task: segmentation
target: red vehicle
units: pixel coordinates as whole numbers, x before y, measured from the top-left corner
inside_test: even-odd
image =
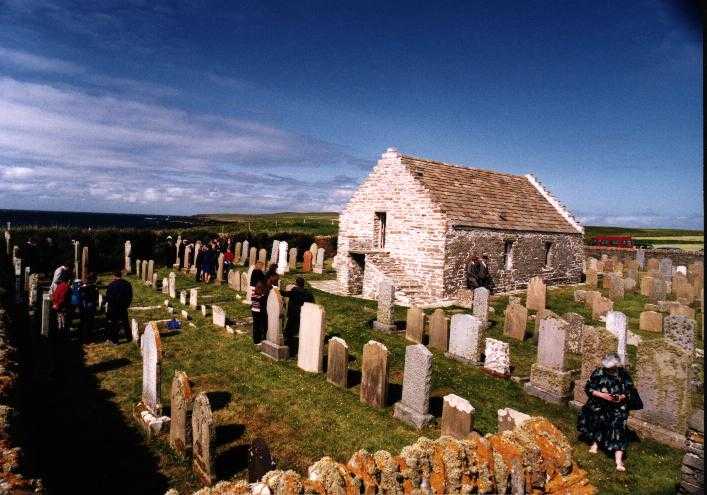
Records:
[[[592,245],[614,247],[631,248],[634,244],[631,236],[596,236],[592,238]]]

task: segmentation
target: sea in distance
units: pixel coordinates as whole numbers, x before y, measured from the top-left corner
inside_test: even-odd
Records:
[[[107,213],[44,211],[0,209],[0,227],[5,228],[9,221],[12,227],[29,226],[54,227],[104,228],[135,228],[139,229],[172,228],[186,228],[214,223],[203,218],[187,216],[174,216],[143,214],[129,214]]]

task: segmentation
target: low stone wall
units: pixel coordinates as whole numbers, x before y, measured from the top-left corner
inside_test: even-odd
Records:
[[[19,429],[20,414],[17,408],[17,382],[19,367],[16,348],[11,344],[11,324],[7,312],[0,307],[0,493],[44,493],[43,487],[40,480],[28,479],[23,476],[23,449],[14,443],[14,436]]]
[[[672,259],[674,265],[683,265],[687,266],[692,263],[698,261],[704,262],[704,252],[690,252],[677,249],[645,249],[645,258],[646,260],[652,257],[658,259],[666,257]],[[598,246],[584,246],[585,257],[594,257],[600,260],[603,253],[609,256],[617,256],[622,262],[635,259],[637,249],[633,248],[622,248]]]
[[[458,493],[535,493],[586,495],[598,492],[589,482],[586,473],[572,461],[572,448],[564,435],[546,419],[536,416],[513,430],[482,437],[472,433],[467,440],[458,440],[447,436],[434,440],[422,437],[413,444],[403,448],[397,457],[383,450],[372,454],[365,451],[357,451],[345,465],[325,457],[309,467],[308,475],[304,477],[293,471],[273,470],[264,475],[260,483],[250,484],[244,481],[219,483],[213,487],[199,490],[196,495],[234,494],[287,495],[305,494],[334,495],[371,494],[380,493],[420,495]]]
[[[698,410],[689,418],[685,445],[686,453],[682,461],[680,482],[678,493],[683,494],[704,494],[704,410]]]

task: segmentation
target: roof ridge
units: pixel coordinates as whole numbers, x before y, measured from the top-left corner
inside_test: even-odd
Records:
[[[478,171],[500,175],[508,176],[522,179],[526,177],[524,175],[516,174],[512,174],[507,172],[503,172],[475,167],[458,164],[449,163],[436,160],[433,160],[422,157],[418,157],[413,155],[401,154],[401,159],[405,158],[415,160],[426,162],[432,164],[442,165],[461,169],[465,170]]]

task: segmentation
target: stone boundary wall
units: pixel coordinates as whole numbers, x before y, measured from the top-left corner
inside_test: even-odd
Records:
[[[17,383],[19,370],[18,351],[12,344],[12,323],[6,310],[0,306],[0,493],[45,493],[41,480],[29,479],[23,476],[23,449],[15,443],[16,434],[20,428],[20,412],[17,407],[18,399]]]
[[[689,419],[685,445],[686,453],[682,460],[680,484],[678,490],[679,494],[704,494],[704,410],[696,410]]]
[[[658,259],[666,257],[672,259],[674,265],[683,265],[687,266],[691,263],[697,261],[704,262],[704,252],[689,252],[676,249],[645,249],[645,258],[646,260],[652,257]],[[585,256],[600,259],[602,254],[609,256],[617,256],[622,262],[625,260],[634,260],[637,249],[633,248],[623,248],[599,246],[584,246]]]
[[[327,495],[371,494],[378,493],[420,495],[458,493],[536,493],[586,495],[598,493],[596,488],[589,483],[586,472],[572,461],[572,448],[567,439],[552,423],[541,417],[533,417],[513,430],[484,436],[473,433],[466,439],[459,440],[446,436],[433,440],[421,436],[414,444],[404,447],[397,457],[384,450],[372,454],[362,450],[355,453],[346,464],[338,463],[328,457],[324,457],[308,468],[307,477],[292,471],[273,470],[264,475],[259,483],[250,484],[244,481],[221,482],[213,487],[200,489],[195,495],[237,494],[282,495],[312,494]],[[169,495],[177,492],[170,490]]]

